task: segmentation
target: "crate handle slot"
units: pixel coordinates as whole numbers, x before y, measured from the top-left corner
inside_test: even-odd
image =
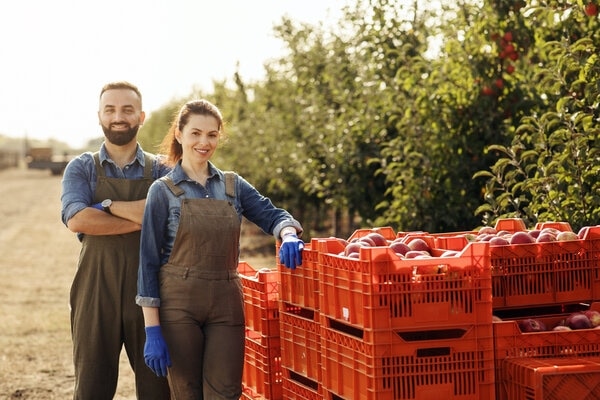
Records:
[[[457,329],[431,330],[423,331],[396,332],[399,337],[408,342],[421,341],[433,340],[448,339],[455,339],[462,338],[468,331],[464,329]]]
[[[308,387],[313,390],[317,391],[319,386],[318,382],[303,376],[293,371],[288,369],[289,375],[290,380],[294,381]]]
[[[438,347],[436,348],[431,348],[417,349],[417,357],[421,358],[422,357],[429,357],[450,356],[451,354],[451,348],[449,347]]]
[[[329,327],[334,330],[348,334],[362,340],[364,337],[364,330],[346,324],[341,322],[334,319],[328,318],[329,322]]]

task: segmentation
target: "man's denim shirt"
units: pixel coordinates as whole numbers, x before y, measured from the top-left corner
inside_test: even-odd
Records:
[[[225,184],[224,173],[209,162],[209,176],[205,187],[190,179],[183,170],[179,162],[168,175],[176,185],[183,189],[184,193],[181,197],[175,196],[163,181],[159,180],[153,183],[149,190],[143,219],[138,282],[138,294],[136,298],[136,303],[141,306],[156,307],[160,306],[158,275],[159,270],[168,260],[173,246],[179,223],[181,198],[210,198],[224,200],[230,199],[225,192]],[[287,226],[294,226],[300,235],[303,227],[287,211],[274,206],[270,199],[260,194],[250,183],[240,176],[236,174],[235,194],[234,205],[240,220],[244,217],[267,233],[279,238],[280,231]]]
[[[97,181],[97,175],[92,152],[85,152],[76,158],[70,161],[65,170],[62,181],[62,192],[61,199],[62,205],[61,216],[62,222],[66,225],[70,218],[83,209],[93,204]],[[143,178],[145,162],[144,153],[140,145],[137,146],[135,159],[121,170],[109,157],[104,144],[102,144],[99,153],[100,164],[104,167],[106,177],[128,179],[139,179]],[[152,170],[153,179],[157,179],[165,175],[171,169],[160,162],[158,157],[155,158]]]

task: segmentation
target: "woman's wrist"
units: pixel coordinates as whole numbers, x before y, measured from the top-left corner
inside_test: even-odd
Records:
[[[286,236],[293,235],[297,236],[297,232],[295,228],[291,227],[286,227],[281,230],[280,235],[281,239],[284,239]]]

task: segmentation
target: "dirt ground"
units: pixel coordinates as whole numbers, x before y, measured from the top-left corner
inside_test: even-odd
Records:
[[[60,177],[51,175],[49,171],[28,170],[20,168],[0,171],[0,197],[3,203],[0,212],[0,399],[39,399],[62,400],[71,398],[74,385],[69,322],[68,295],[72,278],[75,272],[80,245],[75,236],[60,221]],[[242,259],[257,267],[274,267],[274,254],[269,254],[272,239],[246,226],[242,241]],[[116,399],[126,400],[135,399],[132,375],[124,352],[121,358],[121,370]]]

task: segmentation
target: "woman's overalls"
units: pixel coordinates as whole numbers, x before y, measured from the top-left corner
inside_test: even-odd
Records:
[[[241,282],[237,271],[241,222],[232,201],[203,198],[188,199],[183,197],[183,190],[173,184],[172,180],[164,179],[173,193],[182,197],[179,225],[173,248],[167,263],[160,269],[160,312],[161,326],[171,356],[172,366],[168,372],[172,400],[205,400],[224,399],[237,400],[241,397],[245,336],[243,296]],[[233,187],[233,175],[226,174],[226,188],[229,196],[236,196]]]
[[[135,302],[139,256],[140,231],[118,235],[84,235],[78,268],[71,289],[70,297],[75,379],[74,400],[109,400],[114,398],[118,380],[119,358],[124,344],[130,364],[134,372],[137,398],[143,400],[158,400],[169,399],[168,380],[156,376],[145,364],[143,352],[145,340],[144,321],[141,309]],[[97,174],[97,185],[93,202],[99,202],[107,198],[117,201],[128,201],[145,199],[152,180],[153,156],[146,155],[143,179],[124,179],[107,177],[96,152],[94,157]]]

